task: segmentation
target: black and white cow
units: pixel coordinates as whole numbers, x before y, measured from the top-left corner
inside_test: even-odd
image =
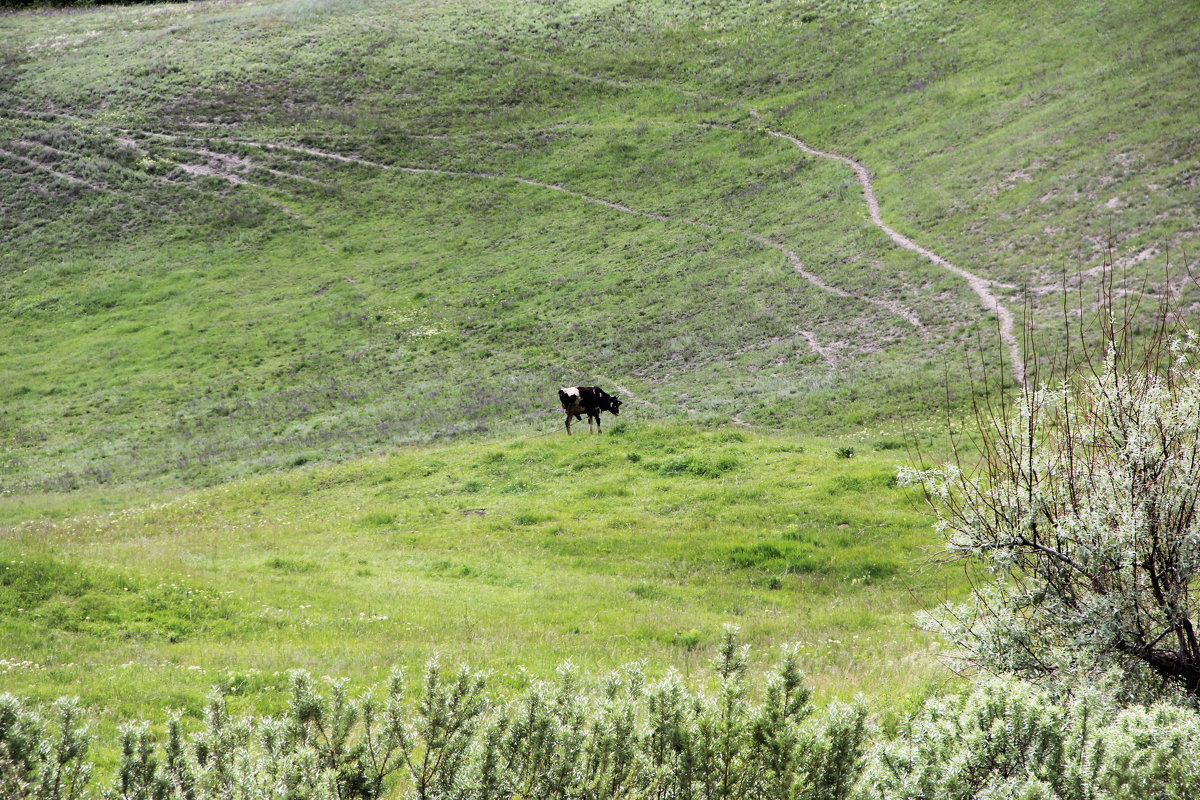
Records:
[[[591,420],[595,419],[596,431],[600,433],[600,413],[606,411],[619,416],[620,399],[614,395],[609,395],[598,387],[579,387],[564,387],[559,390],[559,398],[566,415],[565,425],[568,435],[570,435],[572,418],[579,420],[582,414],[586,414],[589,421],[589,430],[593,429]]]

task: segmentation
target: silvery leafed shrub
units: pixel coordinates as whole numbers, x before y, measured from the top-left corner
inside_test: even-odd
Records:
[[[1086,690],[1060,698],[1025,681],[996,678],[980,680],[969,692],[930,700],[889,739],[874,743],[856,792],[859,800],[880,799],[1053,798],[1057,800],[1181,800],[1200,796],[1200,719],[1194,710],[1163,703],[1119,708],[1099,692]]]
[[[708,691],[691,688],[676,674],[648,682],[638,664],[606,678],[596,692],[584,689],[572,668],[563,666],[555,680],[537,682],[510,703],[488,699],[483,676],[463,667],[447,673],[436,658],[428,664],[422,682],[410,692],[401,671],[373,691],[351,698],[345,681],[315,682],[306,672],[293,672],[288,712],[276,717],[232,719],[219,693],[209,703],[202,729],[187,737],[177,716],[170,720],[160,743],[145,722],[127,724],[120,732],[121,760],[116,774],[104,787],[87,787],[86,742],[70,702],[55,707],[57,724],[48,728],[38,715],[9,695],[0,702],[0,778],[5,800],[111,797],[126,800],[314,800],[362,798],[452,798],[490,800],[513,798],[693,798],[697,800],[846,798],[858,772],[865,743],[864,709],[837,703],[815,715],[792,648],[785,648],[777,667],[756,690],[762,699],[752,701],[746,650],[734,629],[727,629],[715,665],[715,689]],[[63,787],[50,794],[38,788],[48,781]]]
[[[1200,701],[1200,634],[1196,631],[1200,569],[1200,337],[1191,329],[1168,341],[1165,316],[1146,342],[1128,320],[1121,328],[1112,316],[1101,318],[1104,352],[1060,380],[1039,382],[1035,374],[1014,405],[980,417],[978,464],[901,471],[901,482],[923,486],[936,510],[947,553],[968,563],[974,587],[967,603],[945,606],[926,622],[956,645],[964,660],[989,672],[1013,673],[1042,684],[1083,682],[1101,674],[1122,674],[1128,695],[1151,699],[1179,691]]]
[[[447,674],[435,660],[411,693],[399,672],[375,690],[351,699],[343,681],[314,682],[305,672],[293,673],[289,708],[282,716],[232,719],[221,696],[212,697],[201,729],[187,736],[174,716],[159,740],[145,723],[129,723],[120,732],[121,755],[116,775],[89,784],[88,740],[74,703],[60,701],[45,718],[10,695],[0,696],[0,796],[7,800],[230,800],[348,800],[352,798],[549,799],[658,798],[662,800],[838,800],[1050,798],[1057,800],[1178,800],[1200,797],[1200,716],[1191,708],[1168,704],[1120,706],[1110,693],[1085,688],[1061,695],[1013,678],[986,678],[959,694],[931,698],[886,736],[869,724],[862,706],[837,703],[815,712],[791,651],[785,651],[777,669],[755,688],[747,679],[746,654],[730,631],[717,658],[713,690],[691,689],[677,674],[648,682],[637,665],[608,677],[596,691],[586,691],[569,667],[506,704],[487,700],[481,676],[463,668]]]
[[[8,693],[0,695],[0,798],[15,800],[71,800],[82,796],[91,774],[91,765],[87,759],[89,743],[86,726],[81,720],[81,711],[75,700],[61,699],[49,711],[49,719],[25,707],[18,698]]]

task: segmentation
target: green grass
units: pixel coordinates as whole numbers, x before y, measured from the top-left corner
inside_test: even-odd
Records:
[[[209,687],[235,678],[249,687],[241,693],[254,708],[278,707],[290,668],[375,682],[396,664],[417,670],[433,652],[494,672],[499,688],[518,686],[568,660],[592,673],[644,658],[653,672],[697,670],[713,656],[723,624],[736,624],[764,660],[775,644],[798,641],[808,676],[824,698],[868,693],[884,706],[946,680],[930,639],[916,629],[911,613],[961,589],[958,577],[928,563],[931,524],[918,497],[895,486],[896,453],[867,452],[839,461],[829,440],[672,426],[622,424],[603,436],[527,436],[404,448],[386,456],[230,482],[219,487],[107,502],[103,494],[29,497],[0,526],[0,626],[5,689],[44,699],[73,693],[114,720],[140,714],[156,718],[172,705],[197,712]]]
[[[110,729],[121,718],[196,709],[214,683],[254,710],[278,708],[289,668],[376,682],[396,663],[416,669],[435,650],[493,672],[501,693],[570,659],[591,673],[643,657],[652,672],[698,670],[725,623],[737,623],[762,658],[778,642],[801,641],[805,667],[823,699],[865,692],[892,711],[949,679],[911,613],[962,591],[961,577],[929,563],[934,534],[918,502],[892,482],[909,430],[936,451],[943,403],[956,420],[977,387],[962,365],[978,347],[995,367],[994,322],[960,278],[891,244],[871,222],[851,171],[766,134],[773,129],[859,160],[871,170],[886,222],[959,265],[989,279],[1010,308],[1034,286],[1033,328],[1057,331],[1060,274],[1095,268],[1111,240],[1125,290],[1160,271],[1200,230],[1197,10],[1186,2],[889,2],[559,2],[252,0],[0,15],[0,672],[4,689],[39,698],[78,693]],[[625,409],[601,437],[563,435],[555,388],[593,382],[622,395]],[[788,248],[833,291],[810,283],[765,239]],[[920,317],[919,329],[869,301],[893,301]],[[1193,282],[1178,283],[1181,309],[1200,299]],[[1096,276],[1069,279],[1089,304]]]
[[[892,245],[871,225],[850,171],[763,134],[768,126],[860,159],[872,170],[887,221],[963,267],[1010,284],[997,290],[1016,308],[1020,285],[1056,285],[1060,271],[1094,267],[1110,234],[1119,257],[1159,274],[1168,250],[1187,245],[1200,225],[1195,180],[1200,126],[1191,103],[1200,72],[1195,10],[1187,4],[1029,3],[1017,11],[989,3],[562,3],[255,3],[144,7],[0,16],[6,84],[0,104],[0,190],[6,198],[0,266],[0,483],[5,494],[112,484],[194,485],[443,437],[552,431],[557,384],[625,385],[639,415],[837,433],[929,415],[948,396],[957,407],[971,396],[960,354],[991,338],[995,326],[960,279]],[[922,331],[866,302],[820,290],[797,276],[783,255],[744,234],[785,243],[827,284],[868,298],[896,300],[921,318]],[[672,219],[665,223],[509,179],[520,176]],[[487,173],[498,177],[401,173],[387,165]],[[1060,297],[1047,290],[1037,320],[1056,318]],[[373,167],[312,155],[311,150],[372,161]]]

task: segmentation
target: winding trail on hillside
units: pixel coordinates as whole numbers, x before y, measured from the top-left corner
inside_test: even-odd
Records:
[[[622,204],[590,196],[559,185],[521,177],[491,173],[458,171],[390,165],[302,146],[242,141],[264,149],[290,150],[325,159],[411,173],[498,180],[505,179],[558,192],[621,212],[672,224],[681,224],[744,237],[784,254],[795,272],[812,285],[828,293],[871,304],[901,318],[919,330],[926,339],[929,334],[916,314],[894,301],[861,295],[829,284],[807,269],[796,252],[780,242],[749,231],[693,220],[638,210]],[[1003,285],[958,266],[884,223],[868,167],[850,157],[812,147],[792,134],[768,127],[763,127],[769,136],[789,143],[809,155],[838,162],[851,168],[861,186],[871,221],[896,245],[916,253],[942,269],[964,280],[986,310],[996,315],[1002,348],[1007,349],[1013,377],[1018,385],[1026,385],[1025,367],[1012,313],[992,291],[992,287]],[[192,175],[216,175],[236,184],[250,183],[232,167],[241,166],[238,158],[201,148],[175,146],[203,157],[207,163],[200,165],[179,164]],[[575,78],[626,90],[644,88],[644,84],[582,73],[557,65],[549,65],[524,56],[517,57]],[[730,110],[742,109],[758,123],[767,124],[758,110],[728,99],[676,85],[660,85],[656,88],[667,88],[685,96],[719,102]],[[80,177],[57,171],[52,167],[8,150],[0,150],[0,156],[44,171],[62,180],[96,190],[103,189]],[[833,367],[834,361],[827,350],[817,347],[815,336],[802,331],[811,347]],[[138,135],[164,140],[187,138],[139,130]],[[276,176],[316,182],[303,176],[284,175],[275,170],[267,170]],[[85,124],[89,121],[65,114],[51,113],[54,117],[65,117]],[[136,132],[118,128],[111,128],[127,135]],[[281,207],[291,216],[296,216],[289,208]]]
[[[619,392],[628,396],[635,401],[650,408],[657,410],[661,408],[655,403],[649,400],[643,399],[639,397],[625,386],[608,379],[603,376],[599,376],[602,380],[606,380]]]
[[[958,266],[893,229],[883,221],[868,168],[847,156],[815,149],[791,134],[767,128],[769,136],[790,142],[805,153],[845,164],[853,170],[862,189],[872,222],[897,245],[917,253],[942,268],[964,279],[973,292],[978,296],[984,308],[996,314],[999,321],[999,334],[1004,345],[1008,348],[1011,367],[1015,381],[1020,385],[1025,385],[1026,378],[1021,350],[1014,331],[1014,315],[990,290],[993,282]],[[758,113],[751,111],[752,116],[759,118]]]
[[[643,217],[667,224],[678,224],[745,238],[781,253],[793,271],[814,287],[829,294],[871,305],[904,320],[927,339],[929,332],[915,313],[897,301],[864,295],[828,283],[807,268],[797,253],[781,242],[751,231],[698,220],[641,210],[616,202],[578,192],[562,185],[519,176],[496,173],[394,165],[301,145],[238,139],[227,140],[267,150],[297,153],[325,160],[411,174],[494,180],[509,180],[530,186],[553,191],[626,214]],[[114,126],[108,129],[114,132],[119,143],[141,150],[137,138],[155,140],[175,151],[193,154],[199,163],[187,163],[174,158],[171,162],[190,175],[197,177],[210,176],[223,178],[236,185],[246,185],[267,190],[247,177],[253,165],[244,155],[220,153],[192,142],[190,136],[131,129]],[[822,346],[813,332],[806,330],[795,330],[831,369],[837,369],[838,361],[833,355],[833,348]],[[268,174],[314,184],[325,185],[311,178],[264,167]],[[301,219],[291,208],[273,202],[289,216]],[[77,177],[63,174],[62,179],[79,181]],[[594,79],[604,83],[614,83],[609,79]],[[620,83],[621,88],[632,88],[631,84]],[[582,74],[573,77],[593,79]]]
[[[782,254],[796,274],[821,291],[874,306],[906,321],[928,339],[929,333],[917,315],[896,301],[863,295],[828,283],[806,268],[798,254],[781,242],[754,232],[708,222],[637,209],[624,204],[585,194],[561,185],[519,176],[488,172],[462,171],[388,164],[296,144],[269,143],[231,139],[265,150],[288,151],[326,160],[412,174],[493,180],[509,180],[529,186],[553,191],[619,212],[668,224],[677,224],[743,237]],[[1013,375],[1018,384],[1025,384],[1024,366],[1016,336],[1013,313],[990,290],[996,283],[955,265],[887,225],[883,220],[869,171],[863,164],[847,156],[814,148],[792,134],[769,128],[763,128],[769,136],[787,142],[809,155],[838,162],[851,168],[861,186],[871,221],[897,245],[914,252],[941,268],[963,279],[980,300],[983,307],[997,316],[999,333],[1003,346],[1007,348]],[[236,184],[249,183],[238,171],[251,165],[246,159],[177,143],[183,136],[113,128],[126,136],[136,135],[174,143],[173,148],[199,156],[206,162],[203,166],[182,165],[190,174],[210,174],[225,178]],[[830,348],[821,346],[815,335],[808,331],[797,331],[815,352],[833,369],[838,361]],[[57,173],[43,164],[36,165],[65,180],[82,183],[79,177]],[[320,183],[309,178],[281,173],[271,168],[270,174]],[[763,118],[755,109],[749,109],[748,115],[761,122]],[[27,160],[14,153],[0,151],[4,155],[19,161]],[[130,139],[121,139],[127,143],[135,143]]]
[[[304,146],[245,142],[269,149],[289,150],[344,163],[368,166],[384,170],[392,170],[413,174],[497,180],[505,179],[533,187],[555,191],[580,200],[627,214],[642,217],[669,224],[681,224],[727,234],[738,235],[782,253],[788,260],[794,271],[815,287],[830,294],[874,305],[903,319],[918,330],[923,338],[928,338],[929,333],[916,314],[896,302],[860,295],[826,283],[805,268],[797,253],[781,243],[752,232],[705,222],[646,211],[572,190],[556,183],[548,183],[524,177],[484,172],[458,171],[430,168],[391,165]],[[822,345],[814,333],[807,330],[796,330],[813,352],[820,356],[831,370],[839,366],[834,347]],[[656,403],[641,398],[623,385],[611,382],[615,388],[637,402],[651,408],[660,409]],[[749,425],[735,413],[733,420],[737,425]],[[684,407],[688,413],[695,414],[696,410]]]
[[[968,286],[978,297],[984,308],[997,316],[1002,346],[1007,348],[1014,379],[1018,385],[1026,385],[1025,365],[1015,331],[1014,314],[992,293],[991,287],[999,284],[955,265],[943,257],[924,247],[889,226],[883,221],[869,170],[860,162],[839,154],[815,149],[791,134],[766,127],[766,132],[772,137],[790,142],[805,153],[845,164],[853,170],[862,188],[872,222],[897,245],[917,253],[941,268],[965,280]],[[605,76],[590,76],[555,64],[554,69],[571,77],[624,89],[645,88],[641,83],[618,80]],[[721,102],[731,109],[746,108],[750,116],[761,122],[765,122],[757,110],[718,96],[675,85],[665,87],[684,95]],[[781,246],[744,232],[742,233],[785,252],[795,267],[797,272],[811,282],[818,283],[811,274],[804,271],[797,256]],[[871,300],[883,307],[888,301]]]
[[[787,258],[794,271],[815,287],[833,295],[873,305],[903,319],[927,337],[928,333],[918,316],[897,302],[858,294],[829,284],[813,273],[807,270],[797,253],[779,242],[753,232],[706,222],[640,210],[623,204],[584,194],[555,183],[549,183],[528,178],[496,173],[444,170],[442,169],[390,165],[303,146],[246,142],[267,149],[290,150],[333,160],[414,174],[423,174],[496,180],[509,180],[529,186],[555,191],[584,201],[624,213],[670,224],[679,224],[743,237],[781,253]]]
[[[0,147],[0,155],[7,158],[53,176],[69,184],[85,187],[97,192],[105,192],[104,188],[82,178],[59,171],[36,160],[18,154]],[[5,171],[11,174],[16,174],[9,170]]]

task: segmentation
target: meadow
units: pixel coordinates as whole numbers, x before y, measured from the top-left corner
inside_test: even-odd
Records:
[[[919,494],[895,487],[895,467],[908,459],[898,437],[834,440],[728,429],[703,430],[621,420],[600,436],[531,436],[408,448],[372,458],[244,479],[205,489],[130,498],[93,492],[29,497],[5,506],[0,526],[0,623],[4,690],[49,700],[68,692],[103,713],[106,726],[130,717],[162,719],[168,708],[198,715],[212,686],[229,691],[233,705],[260,711],[279,710],[293,669],[350,678],[359,686],[380,681],[397,665],[416,673],[432,654],[491,673],[498,691],[516,691],[568,661],[591,676],[643,659],[653,676],[671,669],[703,681],[726,624],[736,624],[756,653],[755,670],[774,663],[778,643],[800,643],[800,664],[821,702],[863,694],[891,713],[948,684],[934,641],[914,627],[912,613],[962,591],[962,574],[934,559],[929,517]]]
[[[1186,4],[1082,3],[1031,3],[1014,15],[988,4],[722,3],[318,3],[296,0],[133,7],[1,16],[6,87],[0,95],[0,184],[5,196],[0,323],[0,490],[6,494],[112,484],[201,485],[317,459],[340,459],[384,446],[466,435],[517,434],[553,427],[553,388],[565,384],[621,385],[657,417],[836,433],[929,416],[970,401],[963,350],[996,360],[995,323],[960,277],[892,244],[868,219],[861,191],[847,166],[804,154],[768,129],[859,159],[871,172],[888,223],[960,266],[993,281],[992,290],[1017,314],[1030,287],[1033,327],[1056,326],[1064,288],[1095,291],[1095,269],[1111,244],[1117,265],[1137,268],[1118,288],[1157,287],[1197,230],[1194,10]],[[778,248],[786,245],[823,285],[802,278]],[[1186,308],[1193,286],[1175,282]],[[918,323],[879,307],[893,302]]]
[[[497,692],[518,691],[568,659],[590,675],[642,658],[649,673],[704,674],[728,622],[769,662],[774,646],[792,641],[821,702],[858,695],[891,719],[956,682],[912,613],[965,592],[963,572],[937,562],[937,540],[919,497],[894,485],[914,441],[936,460],[979,392],[979,372],[1011,377],[997,325],[961,274],[895,245],[871,220],[856,174],[844,163],[802,152],[785,135],[866,166],[888,225],[978,277],[1053,355],[1066,306],[1091,310],[1105,261],[1116,266],[1114,291],[1195,311],[1200,291],[1179,269],[1200,228],[1198,12],[1186,2],[978,2],[818,0],[749,2],[215,1],[0,14],[0,689],[36,700],[78,694],[108,732],[133,715],[160,721],[175,707],[194,721],[215,684],[239,711],[279,710],[292,668],[376,684],[396,665],[416,671],[434,651],[492,673]],[[564,436],[555,389],[597,383],[626,402],[603,436]]]

